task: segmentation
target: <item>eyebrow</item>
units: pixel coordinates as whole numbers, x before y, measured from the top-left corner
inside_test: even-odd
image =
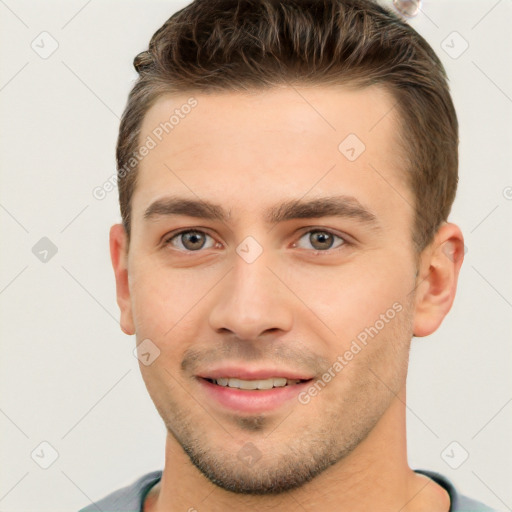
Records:
[[[297,219],[328,217],[329,216],[349,218],[354,219],[375,228],[379,227],[378,219],[372,211],[365,207],[354,197],[342,195],[316,198],[311,200],[306,200],[299,199],[286,201],[279,205],[275,205],[264,212],[264,219],[266,223],[271,224]],[[231,212],[226,210],[220,205],[203,200],[190,199],[181,197],[172,196],[157,200],[148,206],[144,214],[144,219],[149,220],[161,216],[179,215],[224,222],[229,222]]]

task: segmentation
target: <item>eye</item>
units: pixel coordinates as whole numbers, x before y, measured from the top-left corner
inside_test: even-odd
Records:
[[[192,252],[213,247],[215,243],[214,239],[206,233],[198,230],[187,230],[175,234],[164,241],[164,245],[171,245],[176,248],[185,252]],[[209,239],[213,242],[206,246],[207,239]]]
[[[320,229],[314,229],[316,230],[311,230],[306,233],[300,238],[298,243],[293,245],[296,247],[301,247],[300,244],[301,240],[306,240],[306,244],[310,244],[311,245],[314,250],[322,251],[326,251],[331,249],[335,249],[347,243],[343,238],[329,231],[324,230]],[[337,239],[341,242],[334,247],[335,239]],[[302,248],[310,249],[311,247],[305,247],[303,245]]]

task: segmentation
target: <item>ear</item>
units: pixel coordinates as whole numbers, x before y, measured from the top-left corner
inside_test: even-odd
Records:
[[[444,318],[451,308],[455,297],[459,273],[464,257],[464,240],[461,230],[454,224],[445,222],[438,230],[431,244],[421,253],[416,286],[414,328],[414,336],[419,337],[427,336],[437,330]]]
[[[111,227],[110,232],[110,253],[116,281],[116,292],[117,300],[121,313],[120,325],[123,332],[130,335],[135,334],[130,294],[128,275],[128,238],[125,230],[123,224],[116,224]]]

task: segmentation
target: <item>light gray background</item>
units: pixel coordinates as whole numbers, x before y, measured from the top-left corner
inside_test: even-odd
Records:
[[[113,277],[108,251],[108,228],[119,219],[116,190],[100,201],[91,194],[115,173],[114,152],[119,120],[134,78],[133,57],[147,46],[151,35],[172,13],[188,2],[160,1],[46,1],[0,0],[0,58],[1,154],[0,224],[1,228],[0,291],[2,354],[0,361],[0,437],[2,460],[0,467],[0,512],[48,512],[73,511],[132,481],[143,473],[163,467],[165,429],[145,389],[133,351],[135,339],[120,332]],[[460,123],[460,187],[450,220],[462,226],[468,250],[454,307],[441,328],[433,336],[413,341],[408,396],[408,434],[411,467],[441,471],[466,493],[504,511],[512,509],[512,374],[511,369],[512,247],[510,232],[512,216],[512,71],[509,58],[512,47],[512,0],[425,0],[422,12],[409,22],[430,42],[446,66]],[[59,250],[44,263],[31,250],[42,237],[48,237]],[[30,44],[42,52],[51,50],[51,37],[60,45],[51,56],[42,59]],[[51,444],[59,456],[47,470],[39,465],[51,462],[51,449],[43,441]],[[465,449],[470,457],[456,469],[449,468],[461,461]],[[454,30],[470,45],[457,59],[463,42]]]

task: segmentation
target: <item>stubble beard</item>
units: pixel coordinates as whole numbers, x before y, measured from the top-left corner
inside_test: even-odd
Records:
[[[194,407],[195,417],[186,406],[171,400],[166,400],[166,406],[156,405],[168,431],[185,452],[193,465],[211,482],[221,488],[234,493],[250,495],[276,495],[299,488],[348,456],[370,434],[405,382],[407,371],[409,347],[412,336],[411,328],[412,322],[412,303],[406,305],[392,328],[385,338],[369,341],[379,345],[365,348],[365,357],[356,359],[350,363],[356,365],[336,403],[326,403],[324,413],[310,418],[308,423],[290,432],[286,427],[287,419],[277,419],[263,414],[251,416],[237,417],[223,428],[220,421],[204,420],[205,410],[202,406]],[[248,463],[239,453],[246,441],[236,441],[237,436],[243,439],[250,438],[257,451],[253,463]],[[217,430],[227,441],[234,440],[231,446],[223,446],[212,439],[211,433],[205,425]],[[297,403],[289,419],[307,411],[308,406]],[[345,378],[344,369],[330,384]],[[314,400],[323,400],[321,392]],[[389,348],[388,343],[394,343],[393,349]]]

